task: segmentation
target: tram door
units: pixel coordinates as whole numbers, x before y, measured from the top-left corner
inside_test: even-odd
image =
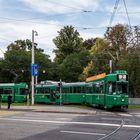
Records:
[[[56,91],[53,89],[51,89],[50,96],[50,102],[54,104],[56,103],[57,95],[56,96]]]

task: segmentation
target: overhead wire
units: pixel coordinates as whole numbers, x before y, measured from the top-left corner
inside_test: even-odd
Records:
[[[69,6],[65,4],[58,2],[54,1],[50,0],[52,1],[47,0],[48,2],[58,4],[56,5],[60,4],[58,5],[68,8],[79,10],[83,10],[83,9],[71,6]]]
[[[118,7],[119,1],[120,0],[116,0],[113,10],[109,23],[108,27],[111,27],[111,25],[113,21]]]
[[[52,17],[50,18],[57,16],[63,16],[67,15],[65,16],[76,14],[83,12],[84,11],[78,11],[78,12],[64,13],[52,15],[48,15],[39,17],[28,18],[24,19],[15,19],[7,17],[0,17],[0,19],[10,20],[8,19],[12,20],[11,19],[13,20],[22,21],[28,21],[32,20],[36,19],[34,20],[39,19],[45,18]]]
[[[27,23],[25,22],[32,23],[36,23],[45,24],[57,26],[63,27],[67,25],[54,23],[47,22],[33,21],[29,21],[29,22],[25,20],[21,20],[9,18],[3,18],[9,21],[18,22],[23,22]],[[96,29],[100,29],[108,27],[107,26],[93,27],[84,27],[80,26],[82,27],[78,26],[73,26],[76,28],[84,30]],[[1,21],[0,23],[2,23]]]
[[[123,0],[124,5],[126,14],[127,16],[128,22],[131,29],[131,24],[128,12],[125,0]]]
[[[124,5],[126,14],[128,21],[128,25],[129,23],[130,30],[132,34],[132,39],[126,44],[128,45],[132,42],[134,44],[136,43],[134,43],[135,37],[133,34],[132,27],[130,19],[127,8],[125,0],[123,0]],[[135,46],[136,45],[134,45],[134,46]]]

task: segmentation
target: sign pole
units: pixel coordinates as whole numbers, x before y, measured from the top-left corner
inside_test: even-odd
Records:
[[[62,87],[61,79],[60,80],[60,106],[62,103],[62,96],[61,85]]]
[[[110,75],[112,72],[112,60],[109,60],[109,64],[110,70]]]
[[[31,67],[33,68],[33,72],[31,76],[31,80],[32,84],[31,82],[32,92],[31,90],[32,94],[32,105],[34,105],[34,85],[35,79],[34,75],[35,77],[34,72],[34,66],[35,60],[34,47],[34,36],[37,36],[38,35],[36,31],[32,30],[32,53],[31,57],[32,55],[31,62]]]
[[[32,65],[32,69],[35,69],[33,68],[34,64],[34,30],[32,30],[32,60],[31,58]],[[31,79],[32,83],[31,82],[32,91],[31,89],[32,95],[32,105],[34,105],[34,76],[32,72],[32,81]]]

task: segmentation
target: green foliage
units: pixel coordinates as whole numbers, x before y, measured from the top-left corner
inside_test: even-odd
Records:
[[[14,80],[18,75],[18,78],[16,82],[26,82],[29,84],[31,80],[30,70],[31,58],[31,54],[30,47],[32,46],[30,40],[18,40],[8,45],[7,50],[5,54],[5,58],[4,59],[0,61],[0,82],[15,82]],[[46,78],[50,78],[52,74],[50,70],[49,72],[49,68],[51,68],[51,60],[50,60],[48,55],[43,54],[43,50],[39,48],[38,49],[36,45],[35,52],[35,61],[38,65],[39,63],[39,80],[42,80],[44,77]],[[43,71],[43,70],[47,70],[46,71],[47,76],[46,77],[44,76]],[[47,79],[43,79],[45,80]]]
[[[121,56],[121,58],[119,62],[119,65],[120,69],[124,69],[127,70],[127,71],[129,75],[130,87],[129,85],[130,89],[130,96],[135,97],[140,97],[140,71],[139,73],[140,69],[140,49],[138,48],[128,48],[127,54],[126,52],[125,54]]]
[[[94,46],[97,38],[92,38],[85,40],[83,43],[83,47],[89,50],[90,50],[92,46]]]
[[[82,81],[86,79],[87,77],[101,73],[106,72],[108,73],[109,71],[109,65],[108,65],[110,57],[106,54],[104,50],[108,47],[108,46],[107,42],[103,39],[99,38],[96,38],[96,41],[94,47],[93,45],[89,51],[90,53],[90,60],[91,60],[88,64],[83,70],[82,74],[80,76],[80,80],[82,80]]]
[[[65,58],[63,62],[60,66],[60,75],[61,79],[67,82],[74,82],[78,81],[78,78],[81,73],[82,73],[83,69],[87,64],[89,60],[89,55],[87,51],[83,51],[79,53],[74,53],[66,57],[66,60]]]
[[[79,53],[82,49],[82,40],[83,40],[80,36],[80,35],[77,30],[74,30],[74,27],[70,26],[66,26],[58,32],[58,36],[54,39],[53,40],[54,44],[55,44],[57,49],[54,50],[55,54],[56,54],[55,61],[59,64],[61,64],[65,58],[69,55],[73,53]]]

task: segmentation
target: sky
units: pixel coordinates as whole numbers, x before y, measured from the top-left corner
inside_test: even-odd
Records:
[[[31,41],[32,35],[32,30],[38,31],[38,36],[35,36],[35,42],[38,43],[38,47],[44,49],[44,52],[49,55],[52,60],[56,56],[52,51],[56,48],[52,40],[58,35],[58,31],[67,25],[72,25],[80,34],[80,35],[84,40],[90,38],[99,37],[103,37],[106,30],[109,25],[109,23],[114,7],[116,0],[58,0],[0,0],[0,57],[3,57],[8,45],[16,40],[21,39],[30,39]],[[129,16],[130,22],[132,26],[139,25],[140,21],[140,0],[125,0]],[[129,24],[124,5],[123,0],[119,0],[118,9],[117,7],[116,13],[112,22],[110,26],[112,26],[119,23],[124,24]]]

